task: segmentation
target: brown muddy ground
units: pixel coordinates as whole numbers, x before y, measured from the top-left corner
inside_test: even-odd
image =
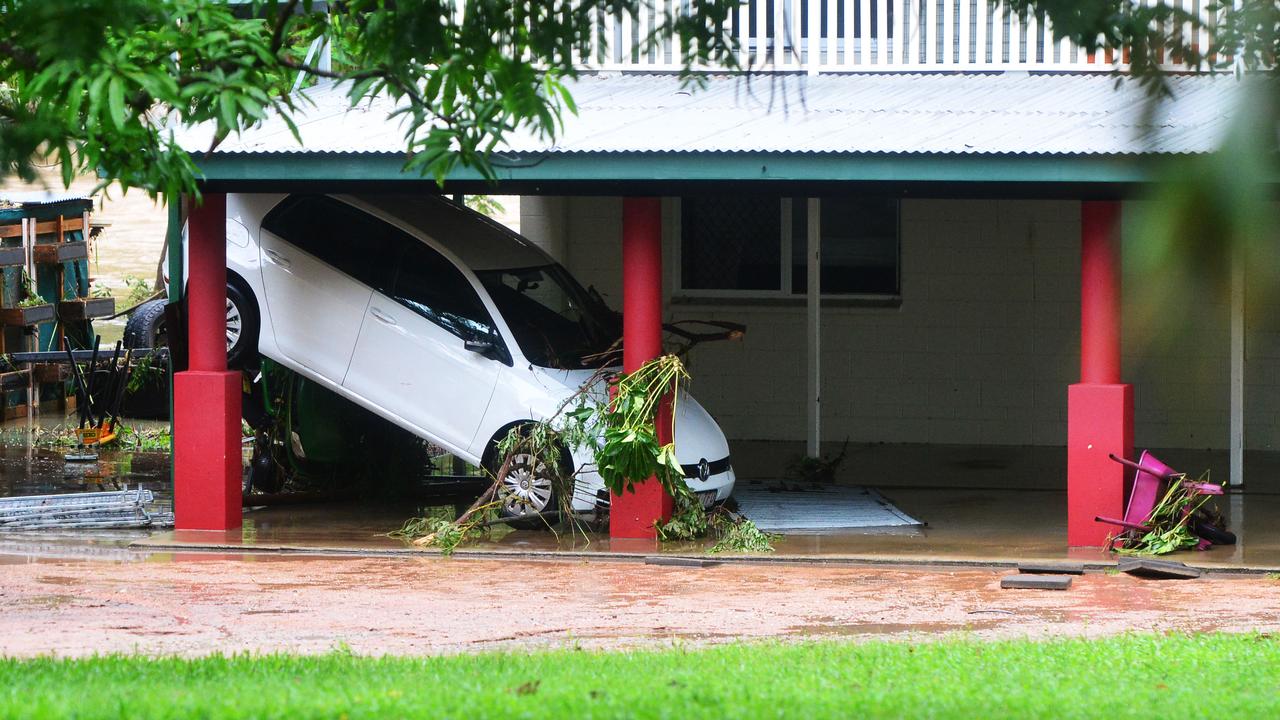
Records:
[[[0,655],[78,655],[107,652],[196,654],[245,651],[323,652],[344,645],[362,654],[419,654],[571,646],[607,648],[768,638],[877,637],[920,639],[958,633],[981,638],[1107,635],[1129,631],[1223,630],[1232,632],[1280,630],[1280,582],[1260,576],[1218,576],[1192,581],[1161,581],[1097,574],[1080,577],[1066,592],[999,590],[1000,571],[903,569],[731,564],[699,569],[648,566],[636,563],[499,561],[428,558],[298,558],[193,554],[179,557],[153,555],[146,563],[48,562],[0,565]]]

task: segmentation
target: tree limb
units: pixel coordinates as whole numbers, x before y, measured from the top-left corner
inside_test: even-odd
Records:
[[[288,19],[292,17],[299,3],[299,0],[287,0],[278,17],[273,32],[271,47],[272,54],[278,53],[283,46],[284,34]]]
[[[38,69],[38,60],[36,56],[24,48],[19,47],[9,41],[0,41],[0,56],[7,56],[23,68],[32,71]]]

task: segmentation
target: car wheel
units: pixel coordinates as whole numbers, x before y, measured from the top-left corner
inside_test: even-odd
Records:
[[[256,359],[259,324],[256,306],[234,283],[227,283],[227,326],[226,333],[228,353],[228,366],[235,368],[240,368],[250,364]]]
[[[547,528],[556,522],[559,501],[555,486],[555,475],[546,462],[529,453],[518,453],[512,457],[506,468],[505,474],[498,478],[496,494],[499,515],[512,527],[523,529]],[[485,465],[495,477],[503,469],[496,457]]]
[[[136,308],[129,316],[123,336],[123,345],[128,348],[151,348],[167,346],[167,334],[165,326],[165,311],[166,301],[158,299],[144,303]]]

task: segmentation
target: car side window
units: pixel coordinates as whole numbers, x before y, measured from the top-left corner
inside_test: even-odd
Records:
[[[359,209],[325,196],[295,195],[280,203],[264,218],[263,228],[359,281],[381,291],[389,289],[394,271],[394,253],[403,240],[396,236],[411,237],[380,219]]]
[[[421,242],[415,242],[405,247],[400,259],[392,295],[395,300],[461,338],[470,339],[497,336],[494,324],[479,296],[460,270],[441,254]]]

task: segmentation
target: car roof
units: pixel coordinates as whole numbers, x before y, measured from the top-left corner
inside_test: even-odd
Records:
[[[473,271],[531,267],[553,264],[554,260],[530,241],[483,215],[438,196],[421,194],[417,195],[382,195],[350,196],[354,199],[399,220],[430,238],[451,252]]]

